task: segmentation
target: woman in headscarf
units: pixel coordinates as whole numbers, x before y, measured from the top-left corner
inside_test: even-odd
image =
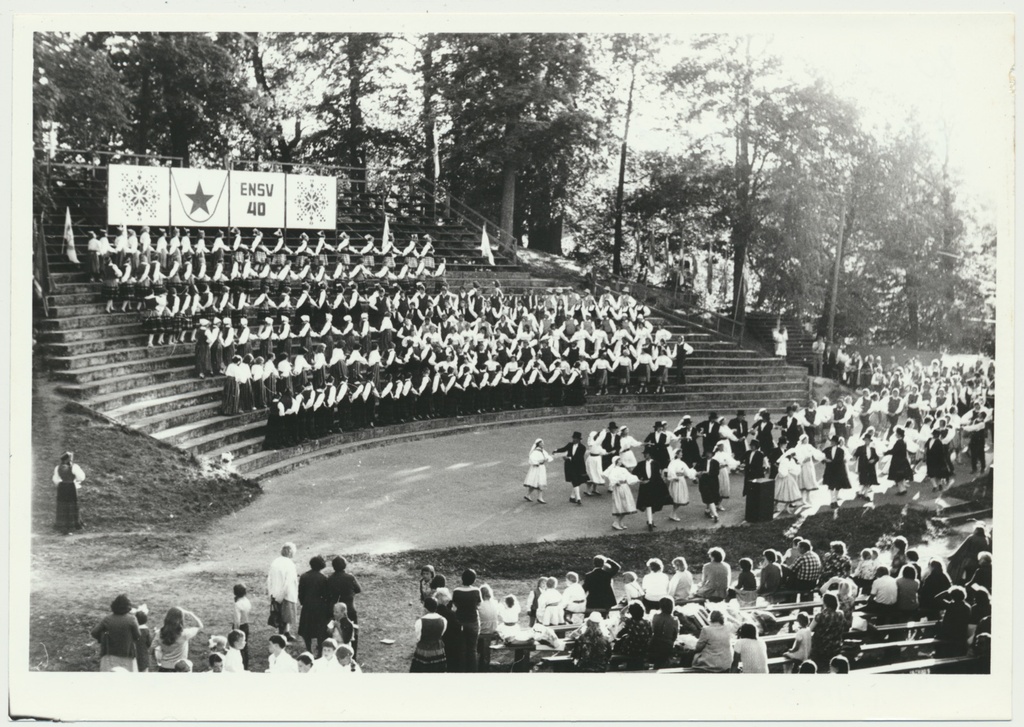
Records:
[[[796,510],[802,501],[802,497],[798,482],[800,468],[795,450],[790,450],[782,455],[778,461],[778,472],[775,478],[775,505],[777,511]]]
[[[523,484],[529,490],[523,499],[533,502],[533,492],[537,490],[537,503],[547,504],[543,497],[543,489],[547,483],[546,463],[553,461],[553,457],[543,448],[543,439],[537,438],[534,443],[528,456],[530,466]]]
[[[731,499],[731,486],[730,473],[738,468],[740,464],[732,455],[728,439],[721,439],[716,443],[714,453],[709,464],[709,471],[714,467],[717,471],[720,500]],[[721,501],[718,505],[718,510],[725,511]],[[717,463],[716,468],[711,462]]]
[[[606,453],[598,439],[598,432],[592,431],[589,435],[586,444],[587,451],[586,458],[586,467],[588,479],[588,488],[584,493],[592,496],[601,494],[597,492],[597,486],[604,482],[601,464],[602,464],[602,458]]]
[[[628,485],[637,483],[639,479],[623,466],[619,456],[614,456],[611,464],[602,474],[613,496],[613,529],[620,530],[626,529],[622,522],[625,516],[637,512],[636,504]]]
[[[860,488],[856,496],[871,501],[871,487],[878,484],[875,466],[879,459],[873,440],[874,428],[869,426],[862,434],[863,442],[854,452],[857,463],[858,476]]]
[[[630,435],[627,426],[623,426],[620,430],[620,456],[623,466],[631,470],[637,466],[638,462],[632,449],[643,444]]]
[[[680,447],[675,453],[666,470],[666,478],[673,507],[672,513],[668,518],[679,523],[680,519],[676,514],[678,508],[687,505],[690,501],[688,488],[689,482],[697,480],[697,472],[684,461],[684,450]]]
[[[885,455],[890,457],[890,463],[888,471],[888,478],[896,484],[897,490],[896,495],[904,495],[908,492],[907,482],[913,480],[913,469],[910,462],[904,429],[897,426],[894,430],[895,439]]]
[[[830,445],[824,450],[825,468],[823,476],[823,483],[830,489],[831,501],[831,507],[834,509],[839,507],[839,490],[851,488],[847,467],[846,452],[844,447],[845,439],[837,434],[830,438]]]
[[[804,506],[810,506],[810,493],[818,489],[818,484],[815,463],[824,459],[824,455],[810,443],[808,434],[801,435],[795,448],[797,462],[800,464],[799,485]]]

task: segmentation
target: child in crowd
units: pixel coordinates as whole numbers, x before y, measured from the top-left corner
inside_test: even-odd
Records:
[[[136,645],[136,657],[137,667],[139,672],[148,672],[150,663],[150,653],[153,637],[148,625],[148,613],[140,608],[134,613],[139,626],[140,636]]]
[[[242,630],[234,629],[227,635],[227,652],[224,657],[224,671],[228,673],[241,673],[246,671],[242,656],[242,651],[246,648],[247,642],[246,634]]]
[[[812,633],[809,627],[810,623],[810,617],[808,613],[804,612],[799,612],[797,616],[798,629],[795,635],[794,640],[793,647],[783,655],[787,660],[787,671],[792,671],[794,666],[804,663],[810,654]]]
[[[208,658],[209,672],[222,673],[224,670],[224,660],[220,653],[214,652],[209,655]],[[176,671],[180,671],[176,666]]]

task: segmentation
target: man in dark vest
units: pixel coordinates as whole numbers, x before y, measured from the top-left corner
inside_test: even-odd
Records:
[[[563,447],[553,450],[553,454],[558,453],[564,453],[564,474],[566,482],[570,483],[572,490],[569,501],[578,505],[582,504],[580,496],[580,486],[588,481],[585,463],[586,449],[581,440],[582,436],[581,432],[577,431],[572,433],[572,440]]]
[[[619,429],[615,421],[611,421],[599,441],[601,448],[607,453],[602,456],[602,471],[607,469],[611,465],[612,459],[620,453],[620,440]]]

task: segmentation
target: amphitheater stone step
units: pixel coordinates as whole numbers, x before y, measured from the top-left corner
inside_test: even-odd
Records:
[[[172,426],[178,422],[183,412],[188,412],[198,407],[213,404],[219,410],[223,397],[223,388],[217,380],[210,380],[201,388],[194,387],[186,392],[145,399],[107,410],[106,414],[112,418],[142,431],[149,433]]]
[[[187,387],[196,383],[190,378],[194,368],[190,366],[179,366],[160,370],[141,372],[112,377],[98,381],[81,384],[67,384],[59,386],[60,391],[76,399],[93,399],[109,394],[120,392],[132,393],[138,389],[161,383],[180,383]]]
[[[215,379],[200,380],[180,377],[172,380],[143,385],[127,390],[120,390],[104,393],[99,393],[82,400],[83,404],[106,414],[112,411],[122,409],[136,403],[146,404],[152,401],[181,394],[195,394],[208,390],[222,391],[223,383]]]
[[[187,353],[174,353],[162,350],[155,354],[138,359],[103,363],[96,365],[71,369],[54,371],[52,375],[54,379],[84,385],[104,382],[127,376],[149,372],[161,372],[178,367],[186,367],[194,358]],[[135,349],[145,351],[147,349]]]

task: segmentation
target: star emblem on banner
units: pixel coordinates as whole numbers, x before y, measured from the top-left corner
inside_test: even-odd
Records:
[[[200,181],[197,185],[196,192],[192,194],[186,194],[185,196],[189,198],[193,204],[189,214],[195,213],[196,211],[200,209],[207,214],[210,214],[207,204],[213,195],[204,193]]]

